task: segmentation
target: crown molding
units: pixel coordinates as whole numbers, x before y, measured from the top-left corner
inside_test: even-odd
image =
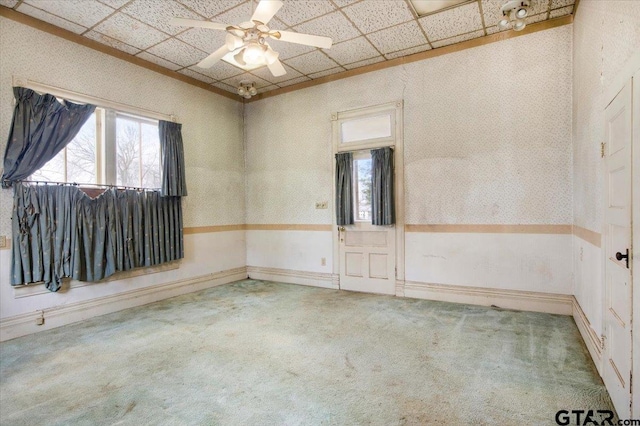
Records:
[[[570,24],[573,22],[573,15],[567,15],[565,16],[528,25],[521,32],[511,31],[505,31],[455,44],[422,52],[407,56],[381,62],[316,79],[273,90],[259,94],[245,101],[246,104],[270,97],[322,84],[371,72],[406,64],[481,46],[546,30]]]
[[[24,14],[9,8],[0,6],[0,16],[29,26],[67,40],[106,54],[139,66],[191,85],[198,87],[224,97],[240,102],[242,101],[237,95],[188,76],[173,71],[109,46],[103,44],[96,41]]]

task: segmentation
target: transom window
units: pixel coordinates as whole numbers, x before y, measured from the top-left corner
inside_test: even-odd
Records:
[[[98,108],[90,117],[73,140],[58,154],[30,177],[31,180],[88,184],[106,184],[147,188],[159,188],[161,184],[161,166],[158,121],[153,119],[121,113],[110,109]]]

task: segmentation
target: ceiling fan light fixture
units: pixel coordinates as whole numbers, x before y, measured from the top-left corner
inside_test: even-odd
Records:
[[[503,18],[498,22],[497,26],[500,31],[511,28],[516,31],[522,31],[526,26],[525,18],[529,15],[529,10],[530,4],[529,0],[509,0],[501,7],[501,11]]]
[[[279,54],[280,53],[276,52],[268,46],[267,47],[264,56],[266,63],[270,65],[273,64],[277,59],[278,61]]]
[[[242,38],[235,35],[230,32],[226,33],[226,38],[225,43],[229,51],[232,51],[242,46],[244,42]]]
[[[261,65],[265,64],[265,49],[260,45],[256,43],[251,43],[244,49],[243,53],[242,58],[245,63],[249,65]]]
[[[520,19],[518,19],[513,25],[513,29],[516,31],[520,31],[524,29],[526,27],[526,23],[524,20]]]

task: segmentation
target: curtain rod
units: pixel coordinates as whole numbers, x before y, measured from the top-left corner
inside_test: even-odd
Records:
[[[101,187],[121,189],[139,190],[152,191],[158,191],[160,188],[148,188],[119,185],[104,184],[90,183],[62,182],[58,181],[51,181],[29,180],[22,180],[14,182],[25,183],[45,184],[56,185],[67,185],[83,187]]]
[[[54,96],[81,103],[87,103],[95,105],[98,107],[113,109],[122,112],[124,112],[164,121],[178,122],[177,116],[170,114],[166,114],[113,101],[106,99],[84,94],[52,86],[15,76],[13,76],[13,86],[25,87],[38,92],[48,93]]]

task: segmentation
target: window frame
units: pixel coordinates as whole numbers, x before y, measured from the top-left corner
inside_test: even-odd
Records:
[[[76,183],[83,187],[103,186],[132,187],[131,185],[118,184],[117,165],[117,120],[121,118],[139,123],[139,130],[140,145],[142,141],[142,124],[147,124],[158,127],[160,120],[115,109],[97,106],[95,112],[96,129],[95,152],[95,182],[74,182],[68,179],[68,145],[64,147],[58,155],[62,152],[64,167],[63,178],[60,182],[72,184]],[[139,151],[139,181],[135,188],[143,188],[153,190],[161,190],[161,177],[158,182],[158,186],[150,187],[143,186],[143,182],[141,173],[142,167],[142,149]],[[161,176],[162,170],[161,158],[158,158],[158,167]]]

